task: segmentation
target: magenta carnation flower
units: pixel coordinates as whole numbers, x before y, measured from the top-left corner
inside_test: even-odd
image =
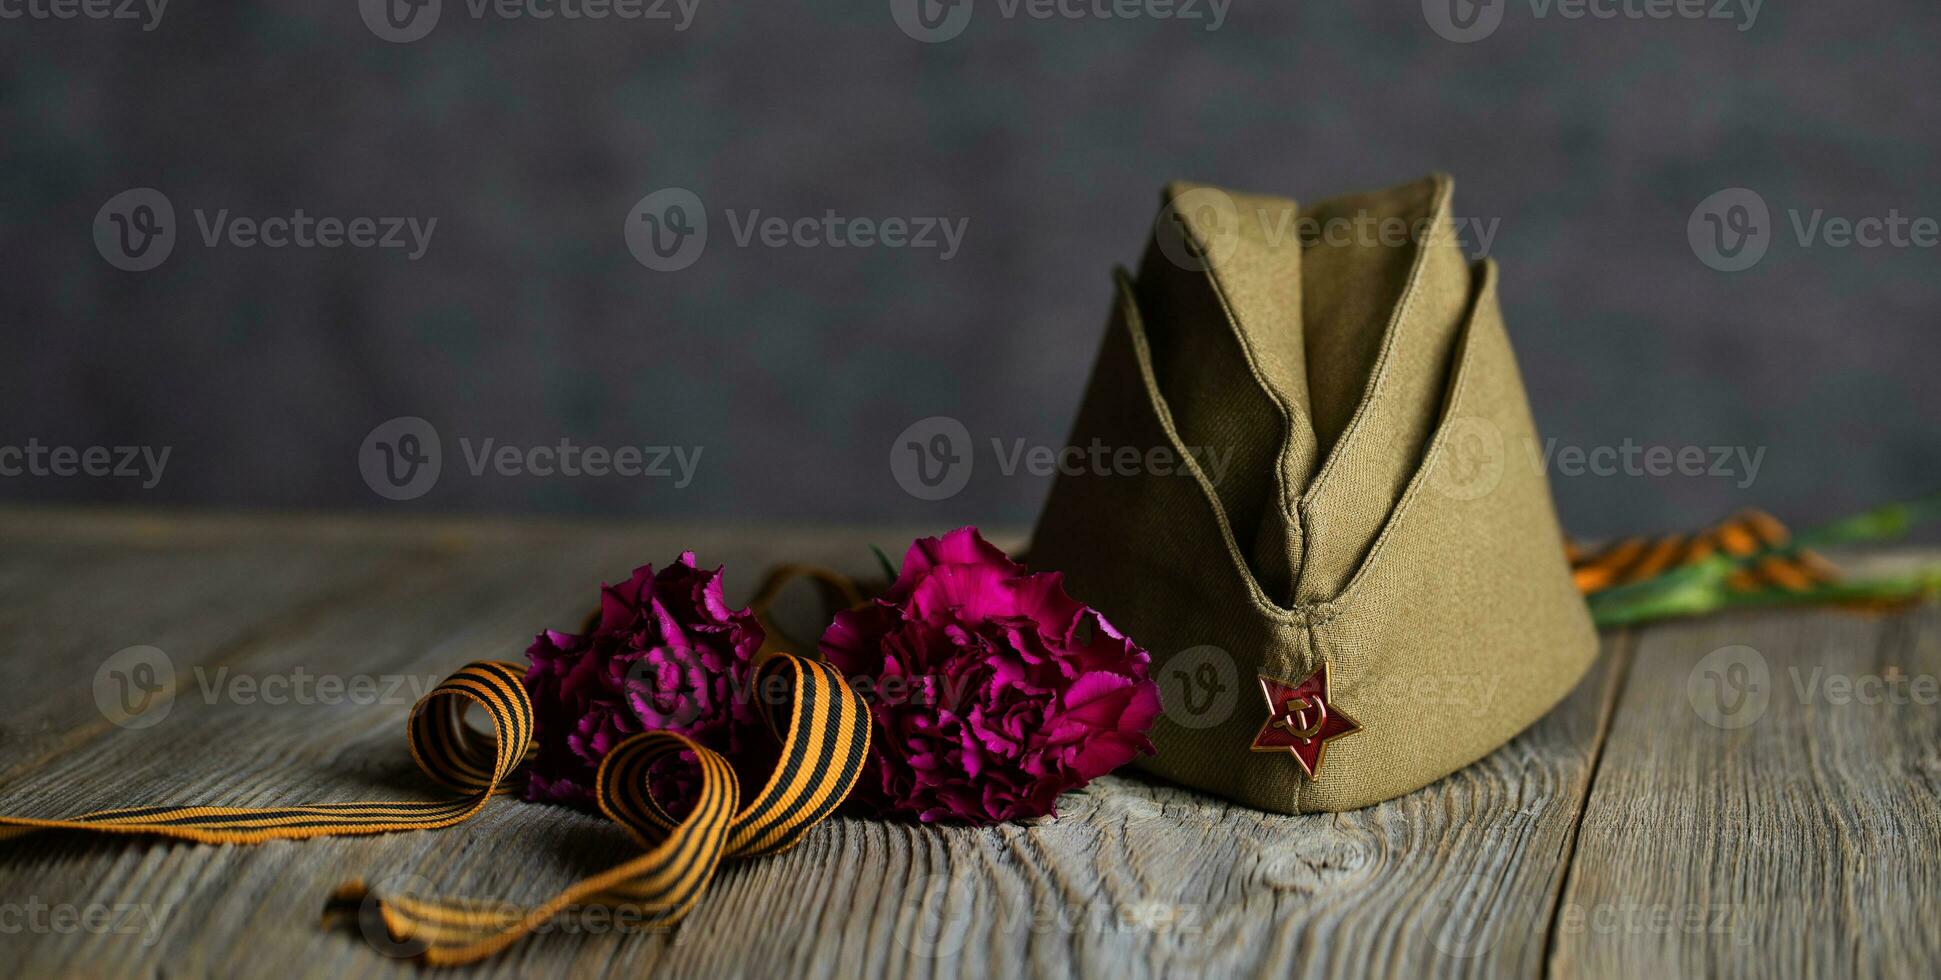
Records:
[[[864,607],[839,613],[822,638],[821,651],[870,701],[875,726],[869,760],[854,797],[885,815],[987,823],[1054,813],[1057,796],[1154,749],[1145,734],[1161,710],[1158,686],[1149,679],[1149,655],[1092,609],[1068,596],[1058,573],[1028,573],[970,527],[914,542],[889,593]]]
[[[700,570],[691,551],[657,574],[651,565],[637,569],[626,583],[602,588],[600,607],[592,630],[583,636],[551,630],[539,635],[526,653],[531,663],[525,683],[534,705],[536,755],[529,768],[526,799],[591,807],[597,767],[607,752],[633,734],[650,730],[674,730],[734,759],[756,718],[753,704],[736,694],[747,690],[754,656],[765,636],[750,609],[731,610],[724,601],[720,569]],[[667,806],[687,798],[693,767],[671,762],[650,775],[652,793]]]

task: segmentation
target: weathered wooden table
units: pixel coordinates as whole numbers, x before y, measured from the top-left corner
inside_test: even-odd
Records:
[[[471,973],[517,976],[604,972],[677,976],[1473,974],[1490,976],[1941,975],[1941,612],[1931,607],[1884,615],[1812,610],[1741,614],[1614,634],[1576,693],[1532,729],[1487,759],[1420,792],[1362,812],[1294,817],[1263,814],[1135,775],[1108,777],[1062,800],[1060,818],[978,831],[836,818],[783,857],[727,866],[694,914],[670,934],[611,929],[592,919],[525,942]],[[159,516],[93,511],[0,511],[0,813],[56,817],[129,802],[275,803],[422,796],[427,790],[406,752],[402,722],[417,691],[471,658],[518,658],[538,628],[572,628],[603,582],[692,546],[745,598],[768,563],[788,557],[868,570],[867,541],[897,547],[908,533],[613,525]],[[417,875],[439,891],[531,903],[633,851],[617,826],[560,808],[499,801],[473,822],[443,831],[228,847],[51,832],[0,845],[0,960],[20,975],[419,975],[353,926],[322,927],[323,900],[342,879]],[[136,645],[161,650],[174,677],[175,700],[124,728],[113,705],[148,652],[109,657]]]

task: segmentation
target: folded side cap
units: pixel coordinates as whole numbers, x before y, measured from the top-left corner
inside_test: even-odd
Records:
[[[1494,298],[1491,268],[1448,270],[1456,250],[1413,250],[1398,285],[1385,252],[1362,256],[1370,266],[1360,330],[1379,333],[1358,400],[1302,500],[1305,551],[1295,582],[1297,596],[1321,596],[1290,605],[1249,569],[1247,536],[1229,521],[1228,486],[1151,471],[1132,475],[1067,472],[1056,478],[1033,543],[1032,564],[1065,572],[1073,592],[1152,652],[1167,711],[1151,734],[1160,754],[1139,764],[1172,779],[1261,808],[1283,812],[1358,807],[1415,789],[1499,746],[1565,694],[1596,651],[1588,613],[1572,585],[1544,474],[1519,454],[1537,438]],[[1155,266],[1156,236],[1135,295],[1121,296],[1071,440],[1182,446],[1196,432],[1253,438],[1252,464],[1271,474],[1285,431],[1257,346],[1243,342],[1256,323],[1236,316],[1220,253],[1208,250],[1214,271],[1183,278]],[[1336,720],[1327,754],[1289,755],[1286,741],[1318,717],[1317,702]],[[1319,285],[1318,244],[1302,253],[1303,309]],[[1302,363],[1315,398],[1313,322],[1303,316]],[[1449,225],[1446,183],[1435,184],[1430,215],[1431,230]],[[1419,693],[1460,687],[1466,699],[1445,703]],[[1263,514],[1275,487],[1252,474]],[[1268,318],[1283,331],[1296,318],[1277,310]],[[1236,461],[1224,479],[1248,485]]]
[[[1309,415],[1301,304],[1300,239],[1296,232],[1297,206],[1291,199],[1229,191],[1202,184],[1175,181],[1166,188],[1138,285],[1138,302],[1151,331],[1153,360],[1182,438],[1191,446],[1205,445],[1224,464],[1216,477],[1225,515],[1262,587],[1280,602],[1290,601],[1303,549],[1296,504],[1315,464],[1317,448]]]
[[[1182,433],[1158,381],[1152,336],[1135,294],[1135,283],[1122,272],[1116,275],[1111,316],[1067,445],[1139,445],[1172,448],[1184,462],[1178,472],[1141,471],[1131,476],[1084,467],[1065,470],[1054,480],[1031,545],[1030,562],[1036,569],[1061,571],[1074,596],[1108,595],[1125,608],[1213,610],[1231,604],[1235,595],[1261,610],[1273,608],[1249,569],[1243,543],[1235,539],[1215,483],[1222,464],[1199,454]],[[1183,633],[1203,632],[1200,628],[1177,624]]]
[[[1363,725],[1363,732],[1338,744],[1330,763],[1341,768],[1301,782],[1294,808],[1301,811],[1358,808],[1416,788],[1487,755],[1533,723],[1570,692],[1597,653],[1597,638],[1586,606],[1572,580],[1546,476],[1525,451],[1539,439],[1497,300],[1495,264],[1478,264],[1475,308],[1466,319],[1426,451],[1371,549],[1325,618],[1309,629],[1312,663],[1328,663],[1336,686],[1331,697]],[[1273,772],[1258,772],[1238,785],[1275,778]]]
[[[1466,265],[1460,254],[1437,255],[1420,247],[1430,225],[1450,223],[1453,181],[1439,174],[1394,187],[1324,200],[1311,206],[1304,216],[1303,237],[1308,245],[1302,266],[1307,365],[1316,430],[1324,452],[1341,437],[1366,394],[1385,343],[1392,334],[1412,279],[1426,272],[1440,279],[1467,279]]]
[[[1192,445],[1204,440],[1225,455],[1218,488],[1228,519],[1263,590],[1283,607],[1324,600],[1344,586],[1422,455],[1458,330],[1471,304],[1472,281],[1453,226],[1453,180],[1437,174],[1396,187],[1324,201],[1303,212],[1289,199],[1183,182],[1168,184],[1138,293],[1154,342],[1152,357],[1182,433]],[[1319,553],[1307,542],[1319,528],[1330,547]]]
[[[1317,423],[1327,454],[1303,496],[1304,523],[1311,538],[1328,544],[1308,552],[1296,596],[1298,602],[1325,601],[1343,589],[1421,462],[1441,408],[1458,337],[1477,304],[1477,286],[1454,230],[1452,179],[1438,174],[1396,188],[1324,201],[1312,214],[1322,238],[1305,252],[1303,272],[1308,334],[1308,372]]]

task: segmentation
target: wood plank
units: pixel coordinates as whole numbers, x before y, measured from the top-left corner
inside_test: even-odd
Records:
[[[234,804],[418,796],[428,791],[403,749],[403,703],[279,705],[206,694],[204,687],[226,679],[363,674],[431,683],[469,658],[517,657],[538,627],[573,625],[595,599],[597,583],[618,578],[644,559],[670,560],[689,536],[625,531],[440,528],[397,535],[339,528],[318,535],[269,526],[258,533],[243,522],[195,526],[183,535],[131,526],[141,545],[92,525],[80,548],[108,549],[98,562],[75,564],[72,547],[31,530],[11,541],[10,560],[38,563],[66,555],[68,565],[42,568],[43,592],[16,598],[26,611],[92,596],[83,629],[63,630],[45,615],[22,615],[0,642],[24,655],[7,659],[7,710],[29,714],[51,663],[66,665],[59,703],[39,713],[53,749],[23,759],[24,740],[0,745],[10,775],[0,787],[0,804],[10,812],[52,816],[130,802],[199,800]],[[317,928],[322,901],[345,877],[403,871],[429,876],[441,889],[531,902],[618,860],[628,846],[617,829],[592,816],[507,802],[468,826],[442,833],[217,848],[148,840],[47,835],[0,850],[0,892],[81,907],[132,906],[166,914],[166,927],[150,945],[115,935],[0,933],[0,953],[36,971],[113,975],[151,972],[163,962],[191,972],[249,972],[269,948],[324,973],[416,970],[387,960],[356,936]],[[151,642],[168,650],[182,691],[163,723],[134,734],[103,723],[87,679],[109,646],[97,631]],[[718,532],[704,557],[747,570],[735,585],[748,592],[763,551],[801,552],[787,534]],[[532,943],[542,960],[573,956],[573,944]],[[508,845],[533,856],[510,866],[501,861]],[[333,561],[354,567],[329,576]]]
[[[1363,811],[1289,817],[1250,810],[1189,790],[1129,776],[1109,776],[1061,800],[1058,818],[988,829],[942,828],[838,818],[789,856],[730,867],[659,965],[673,976],[751,975],[969,977],[1109,973],[1115,976],[1363,976],[1374,973],[1500,976],[1539,975],[1549,914],[1562,880],[1567,839],[1582,799],[1617,657],[1605,657],[1566,702],[1503,751],[1421,792]]]
[[[671,934],[545,935],[465,974],[515,976],[608,970],[671,975],[943,976],[1033,973],[1363,975],[1371,971],[1524,976],[1540,974],[1575,834],[1628,654],[1618,641],[1565,704],[1497,754],[1421,792],[1357,813],[1293,817],[1265,814],[1135,776],[1109,777],[1063,800],[1058,819],[984,829],[926,828],[845,817],[828,822],[788,855],[728,866],[694,915]],[[137,734],[102,728],[85,685],[100,657],[124,634],[166,648],[184,675],[224,668],[260,679],[296,671],[436,676],[473,657],[516,657],[534,630],[573,623],[600,581],[693,545],[706,563],[728,563],[730,592],[745,598],[766,563],[788,557],[870,571],[866,542],[895,546],[905,533],[395,520],[36,515],[30,520],[0,516],[0,540],[15,548],[99,547],[95,566],[53,572],[0,625],[5,705],[45,724],[61,752],[23,758],[0,742],[1,806],[50,813],[136,800],[196,798],[231,803],[416,796],[425,791],[403,747],[403,704],[262,705],[201,697],[195,685],[163,724]],[[451,831],[226,847],[53,835],[0,849],[0,894],[79,904],[136,904],[169,914],[152,944],[114,935],[0,935],[0,955],[29,972],[118,976],[168,972],[420,975],[351,931],[318,928],[322,897],[347,876],[419,875],[437,891],[531,904],[629,852],[623,834],[593,816],[507,801]],[[48,686],[78,687],[39,709],[28,701]],[[116,589],[104,618],[85,590]],[[138,578],[182,582],[144,596]],[[49,624],[84,620],[72,637]],[[278,573],[283,564],[308,560],[307,571]]]
[[[1941,666],[1941,611],[1932,606],[1885,616],[1820,610],[1738,615],[1660,626],[1644,633],[1625,687],[1578,838],[1577,854],[1555,927],[1552,968],[1563,976],[1941,975],[1941,779],[1941,710],[1934,697]],[[1903,703],[1862,703],[1898,689]]]
[[[153,549],[104,544],[5,540],[0,552],[0,724],[0,786],[10,785],[28,766],[48,763],[66,740],[103,733],[112,728],[97,710],[94,691],[97,669],[114,652],[133,645],[154,645],[179,652],[198,650],[220,655],[278,628],[297,629],[349,590],[372,587],[409,569],[418,558],[414,551],[335,547],[293,550],[255,547]]]

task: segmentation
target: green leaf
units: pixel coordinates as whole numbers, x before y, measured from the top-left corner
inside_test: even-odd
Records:
[[[1907,502],[1884,505],[1842,518],[1795,536],[1788,544],[1739,556],[1715,555],[1639,582],[1612,588],[1586,597],[1594,623],[1601,628],[1632,625],[1662,619],[1699,615],[1730,607],[1864,600],[1895,602],[1941,594],[1941,568],[1926,569],[1911,576],[1858,582],[1837,582],[1802,591],[1770,589],[1747,593],[1728,588],[1727,581],[1733,572],[1773,557],[1789,557],[1803,550],[1899,538],[1915,525],[1941,516],[1941,493]]]
[[[1831,522],[1798,535],[1792,544],[1793,548],[1823,548],[1854,543],[1895,539],[1903,536],[1915,525],[1941,517],[1941,493],[1911,501],[1884,505]]]
[[[870,548],[877,559],[881,569],[887,580],[894,582],[898,576],[898,571],[884,551],[877,545],[871,543]]]

